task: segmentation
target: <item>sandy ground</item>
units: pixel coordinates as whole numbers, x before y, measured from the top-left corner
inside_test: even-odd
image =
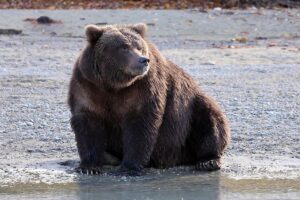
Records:
[[[11,28],[23,30],[22,35],[0,35],[0,198],[13,199],[21,195],[22,199],[36,198],[37,191],[44,195],[45,199],[52,199],[55,194],[65,195],[63,199],[84,199],[90,191],[87,186],[96,184],[102,196],[92,196],[107,198],[112,197],[110,191],[124,191],[110,199],[160,199],[171,192],[178,191],[173,195],[163,199],[192,199],[199,196],[236,199],[297,199],[300,194],[300,125],[300,14],[299,10],[285,10],[281,11],[257,10],[236,11],[226,10],[203,13],[194,11],[94,10],[45,11],[21,10],[0,10],[0,28]],[[186,168],[163,170],[150,170],[145,177],[132,180],[112,178],[106,176],[99,178],[80,176],[70,172],[78,160],[74,137],[69,124],[69,111],[66,103],[68,83],[75,59],[85,42],[83,27],[91,23],[134,23],[144,22],[149,24],[148,38],[158,46],[165,56],[181,66],[197,80],[203,89],[219,102],[230,120],[232,132],[232,141],[224,158],[224,167],[220,172],[205,174],[198,174],[194,172],[186,172]],[[58,20],[62,20],[63,24],[41,25],[24,22],[25,18],[36,17],[47,15]],[[62,166],[58,163],[71,159],[70,166]],[[165,185],[165,189],[158,189],[157,185]],[[212,185],[206,185],[205,179]]]

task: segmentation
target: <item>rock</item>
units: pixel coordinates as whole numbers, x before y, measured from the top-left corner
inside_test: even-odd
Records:
[[[248,39],[247,37],[235,37],[237,38],[233,38],[232,41],[235,41],[241,43],[245,43],[249,40]]]
[[[217,11],[221,11],[223,9],[220,7],[216,7],[212,10]]]
[[[29,22],[30,22],[34,24],[44,24],[49,25],[55,23],[61,23],[63,22],[59,20],[55,20],[47,16],[41,16],[37,18],[27,18],[23,20]]]
[[[56,22],[55,21],[49,17],[47,16],[41,16],[35,20],[40,24],[48,24]]]
[[[50,35],[52,36],[56,36],[58,34],[55,32],[51,32]]]
[[[99,26],[103,25],[107,25],[109,23],[105,22],[101,22],[94,24]]]
[[[146,24],[149,26],[155,26],[155,23],[150,22]]]
[[[216,65],[216,62],[214,61],[210,61],[212,60],[208,61],[202,64],[207,65]]]

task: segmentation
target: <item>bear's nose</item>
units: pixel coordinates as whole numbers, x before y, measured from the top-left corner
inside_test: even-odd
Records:
[[[150,60],[148,58],[144,57],[140,57],[138,61],[143,64],[147,64]]]

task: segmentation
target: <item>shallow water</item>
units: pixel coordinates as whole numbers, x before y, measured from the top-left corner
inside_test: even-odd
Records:
[[[0,36],[0,115],[0,199],[167,199],[300,199],[300,126],[300,59],[298,50],[290,49],[272,55],[267,48],[260,51],[256,58],[253,53],[246,62],[242,57],[234,57],[230,64],[221,49],[212,48],[219,54],[209,53],[203,56],[202,52],[217,44],[232,44],[228,40],[243,31],[251,32],[251,38],[264,35],[284,44],[300,44],[299,39],[278,39],[286,29],[295,35],[300,33],[299,27],[294,25],[299,22],[299,13],[295,10],[287,12],[267,11],[265,15],[257,15],[250,11],[237,11],[232,15],[222,14],[213,12],[205,13],[182,11],[63,11],[25,11],[8,10],[0,12],[0,26],[7,28],[22,28],[24,35],[18,36]],[[74,136],[69,127],[69,113],[66,103],[67,89],[73,63],[84,43],[83,28],[84,24],[101,22],[116,23],[139,22],[141,17],[146,22],[156,22],[155,26],[149,26],[149,39],[155,42],[166,56],[181,66],[197,80],[203,89],[220,103],[230,121],[232,133],[232,141],[225,154],[221,171],[209,173],[194,172],[189,168],[177,168],[165,170],[148,170],[146,176],[131,178],[104,176],[88,176],[71,173],[78,159]],[[22,21],[26,17],[48,15],[54,18],[63,20],[64,24],[49,26],[35,26]],[[207,64],[206,55],[217,60],[217,64]],[[70,166],[62,166],[58,163],[68,160],[72,161]],[[234,55],[242,51],[237,49],[226,52]],[[264,43],[249,43],[260,48]],[[227,24],[235,25],[228,29]],[[254,26],[258,31],[252,32]],[[256,60],[254,65],[250,59]],[[80,20],[84,15],[86,20]],[[193,26],[189,23],[193,19]],[[179,31],[170,32],[170,29]]]
[[[158,199],[172,200],[175,199],[239,199],[299,199],[300,192],[299,179],[288,180],[280,179],[263,179],[255,180],[251,179],[235,180],[224,177],[221,172],[204,173],[194,172],[177,169],[160,171],[155,170],[142,177],[127,178],[123,177],[119,178],[107,176],[92,176],[80,175],[76,177],[73,183],[65,184],[33,184],[22,184],[0,190],[2,199],[14,199],[18,198],[25,199],[59,199],[126,199]]]

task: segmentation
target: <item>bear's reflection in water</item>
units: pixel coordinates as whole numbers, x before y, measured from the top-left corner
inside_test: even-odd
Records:
[[[68,196],[74,199],[90,200],[97,199],[120,199],[124,200],[139,199],[167,200],[182,199],[212,199],[216,200],[221,198],[221,180],[222,178],[221,171],[203,172],[195,171],[193,166],[177,167],[166,169],[162,169],[146,168],[144,176],[129,177],[121,176],[113,176],[107,175],[107,173],[118,168],[120,166],[105,165],[103,169],[103,174],[99,175],[89,175],[76,173],[75,185]],[[80,161],[70,160],[60,163],[70,169],[75,169],[78,165]]]
[[[77,194],[78,198],[84,200],[88,199],[90,200],[107,199],[112,200],[116,199],[129,200],[136,199],[159,200],[206,199],[220,199],[220,187],[219,181],[220,171],[210,172],[204,172],[194,171],[188,167],[175,168],[162,170],[156,169],[147,169],[145,175],[137,177],[119,177],[103,175],[98,176],[78,175],[78,189]]]

